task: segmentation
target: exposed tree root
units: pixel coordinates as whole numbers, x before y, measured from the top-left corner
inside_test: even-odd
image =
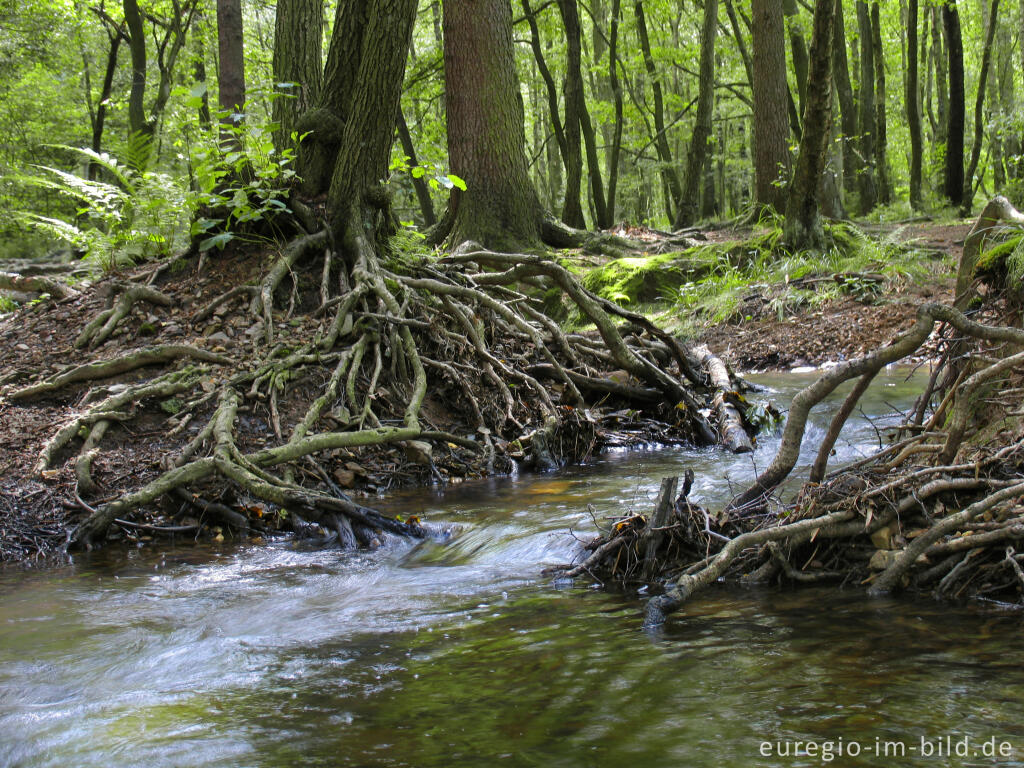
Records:
[[[776,458],[754,483],[716,514],[695,508],[681,496],[667,515],[661,499],[650,516],[633,512],[616,521],[586,548],[592,554],[564,575],[592,574],[595,578],[664,582],[665,592],[647,603],[646,623],[656,625],[693,595],[725,576],[753,582],[774,578],[800,582],[836,579],[866,583],[875,594],[907,587],[933,590],[938,595],[956,597],[966,594],[1024,601],[1024,580],[1018,575],[1021,557],[1013,546],[1024,537],[1024,419],[1018,409],[1019,398],[1003,398],[1000,391],[1021,391],[1024,370],[1024,329],[975,323],[951,307],[929,304],[920,307],[915,326],[884,348],[832,369],[794,397]],[[927,398],[949,416],[868,459],[825,475],[827,458],[844,424],[879,369],[916,351],[940,321],[944,326],[944,346],[972,344],[973,374],[956,378],[948,393],[936,387]],[[810,410],[845,380],[860,378],[832,421],[806,483],[793,502],[783,503],[771,496],[794,468]],[[914,430],[914,420],[923,421],[913,409],[901,431]],[[944,355],[938,365],[951,364]]]
[[[728,430],[748,431],[742,401],[724,399],[739,386],[709,350],[696,355],[648,321],[590,293],[556,262],[533,255],[496,253],[469,246],[448,259],[410,261],[404,254],[388,254],[360,233],[374,230],[354,218],[386,214],[355,206],[341,258],[329,249],[327,233],[304,234],[285,245],[267,272],[251,283],[197,298],[197,307],[175,321],[179,335],[210,335],[225,316],[252,325],[243,335],[220,338],[216,354],[196,344],[162,343],[158,322],[156,345],[77,366],[8,394],[24,408],[40,407],[47,396],[75,397],[75,388],[127,374],[98,400],[91,389],[72,406],[73,414],[42,444],[35,470],[49,480],[68,474],[89,511],[71,535],[73,545],[90,548],[103,542],[112,525],[127,533],[152,524],[166,532],[190,528],[193,516],[236,531],[319,528],[319,535],[345,547],[374,546],[385,533],[416,537],[429,533],[419,522],[394,520],[354,501],[345,491],[364,470],[353,458],[403,455],[395,469],[423,481],[510,471],[516,464],[543,470],[587,458],[604,445],[658,441],[718,444],[721,437],[701,413],[716,408],[728,417]],[[174,285],[170,270],[155,276],[159,287],[117,284],[105,309],[91,320],[75,342],[77,348],[101,346],[146,303],[157,309],[171,305]],[[158,472],[138,472],[141,481],[109,499],[109,461],[103,461],[142,416],[166,445]],[[543,312],[543,290],[562,290],[596,330],[569,334]],[[623,426],[616,415],[624,409],[644,415],[634,426]],[[163,515],[142,524],[132,517],[156,509]],[[609,244],[624,248],[628,242],[605,238]],[[157,401],[164,413],[145,409]]]
[[[75,342],[75,347],[94,349],[106,341],[111,336],[118,325],[129,313],[136,302],[143,301],[160,306],[169,306],[172,302],[170,298],[159,291],[143,285],[131,285],[114,301],[110,307],[99,314],[85,327]]]
[[[78,295],[78,291],[62,281],[44,276],[24,276],[20,274],[5,272],[0,272],[0,289],[28,293],[46,293],[59,300]]]

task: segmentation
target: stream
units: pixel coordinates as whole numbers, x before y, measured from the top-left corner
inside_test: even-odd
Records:
[[[869,599],[853,588],[754,589],[720,585],[699,595],[655,633],[641,630],[643,595],[553,582],[539,576],[542,567],[572,559],[595,528],[587,504],[601,517],[650,509],[661,477],[692,467],[697,475],[691,499],[716,508],[772,458],[779,438],[763,437],[756,454],[738,457],[707,449],[665,448],[604,454],[590,464],[551,474],[476,481],[450,487],[398,492],[373,503],[385,512],[462,524],[452,541],[392,544],[376,552],[303,551],[288,543],[100,551],[58,571],[0,573],[0,766],[632,766],[636,768],[725,766],[1024,765],[1024,614],[991,606],[957,606],[920,599]],[[896,407],[908,408],[922,382],[897,369],[880,376],[840,440],[833,464],[867,455]],[[754,375],[781,408],[815,375]],[[845,388],[813,413],[801,466],[807,465]],[[795,741],[815,744],[813,755],[793,756]]]

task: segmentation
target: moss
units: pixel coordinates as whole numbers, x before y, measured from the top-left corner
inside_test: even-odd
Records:
[[[998,270],[1007,259],[1024,241],[1024,235],[1009,238],[984,251],[978,258],[975,267],[976,273]]]
[[[717,254],[706,255],[695,248],[686,252],[619,258],[586,273],[582,280],[585,287],[603,297],[624,304],[632,304],[674,297],[682,285],[703,279],[718,265]]]

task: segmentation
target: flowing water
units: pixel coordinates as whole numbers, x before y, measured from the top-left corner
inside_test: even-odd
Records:
[[[0,766],[591,766],[1024,765],[1024,618],[1018,612],[896,599],[870,600],[854,589],[757,590],[720,586],[698,596],[657,633],[641,630],[643,595],[556,584],[538,576],[542,567],[578,556],[578,541],[595,530],[587,504],[601,517],[650,508],[660,477],[692,466],[697,475],[693,497],[714,507],[770,460],[778,440],[768,438],[754,456],[732,457],[713,450],[667,449],[611,454],[571,471],[397,494],[379,503],[388,511],[463,524],[462,532],[447,543],[396,544],[370,555],[298,550],[288,545],[143,550],[81,557],[61,572],[0,575]],[[893,405],[907,407],[916,385],[892,371],[870,393],[836,459],[847,462],[871,449]],[[760,377],[783,405],[810,377]],[[803,459],[809,462],[835,399],[815,417]]]

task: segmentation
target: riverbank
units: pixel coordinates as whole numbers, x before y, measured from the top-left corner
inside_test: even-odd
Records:
[[[755,285],[729,321],[710,324],[698,337],[740,371],[786,369],[847,359],[883,345],[912,323],[917,303],[951,298],[952,280],[948,267],[958,256],[955,243],[967,232],[963,225],[914,229],[901,235],[937,255],[920,260],[936,269],[928,280],[885,279],[855,297],[848,291],[833,291],[821,302],[778,301],[793,289],[824,294],[836,285],[833,274],[805,274],[781,284]],[[119,429],[90,467],[104,491],[90,503],[84,501],[75,480],[78,461],[35,472],[40,452],[54,425],[67,421],[80,405],[76,400],[39,403],[27,408],[0,401],[0,561],[11,563],[49,562],[51,557],[62,558],[69,528],[92,508],[156,477],[166,467],[166,457],[181,450],[190,437],[173,413],[182,403],[172,394],[159,402],[160,408]],[[261,329],[258,324],[242,327],[240,315],[221,305],[201,327],[188,323],[205,297],[214,296],[241,280],[254,261],[241,259],[227,272],[214,270],[201,280],[184,280],[165,290],[175,303],[166,309],[154,306],[132,318],[131,334],[119,337],[142,349],[149,335],[186,342],[214,356],[231,354]],[[111,299],[100,296],[65,303],[54,312],[36,304],[0,319],[0,344],[9,366],[0,379],[1,384],[27,372],[59,372],[67,361],[59,350],[70,349],[81,328]],[[458,482],[473,474],[457,461],[447,462],[435,454],[425,463],[422,456],[396,448],[367,456],[358,450],[342,452],[327,481],[335,488],[368,500],[398,485]],[[202,524],[205,509],[175,510],[158,507],[145,518],[119,526],[113,538],[132,545],[199,535],[216,539],[233,536],[230,526],[216,520]],[[651,313],[664,320],[688,311],[675,303],[651,308]],[[308,330],[292,325],[280,330],[292,345],[302,344]],[[277,530],[282,522],[270,514],[251,535],[262,536]],[[725,244],[748,233],[715,232],[708,235],[710,244]],[[442,403],[428,401],[430,420],[443,424],[446,414]],[[86,398],[113,392],[131,378],[120,377]],[[639,443],[669,439],[665,434],[636,434]],[[623,427],[620,441],[629,442],[628,428]],[[255,425],[258,419],[243,414],[242,419]],[[203,331],[199,338],[187,338],[194,331]],[[258,433],[250,441],[261,442]]]

